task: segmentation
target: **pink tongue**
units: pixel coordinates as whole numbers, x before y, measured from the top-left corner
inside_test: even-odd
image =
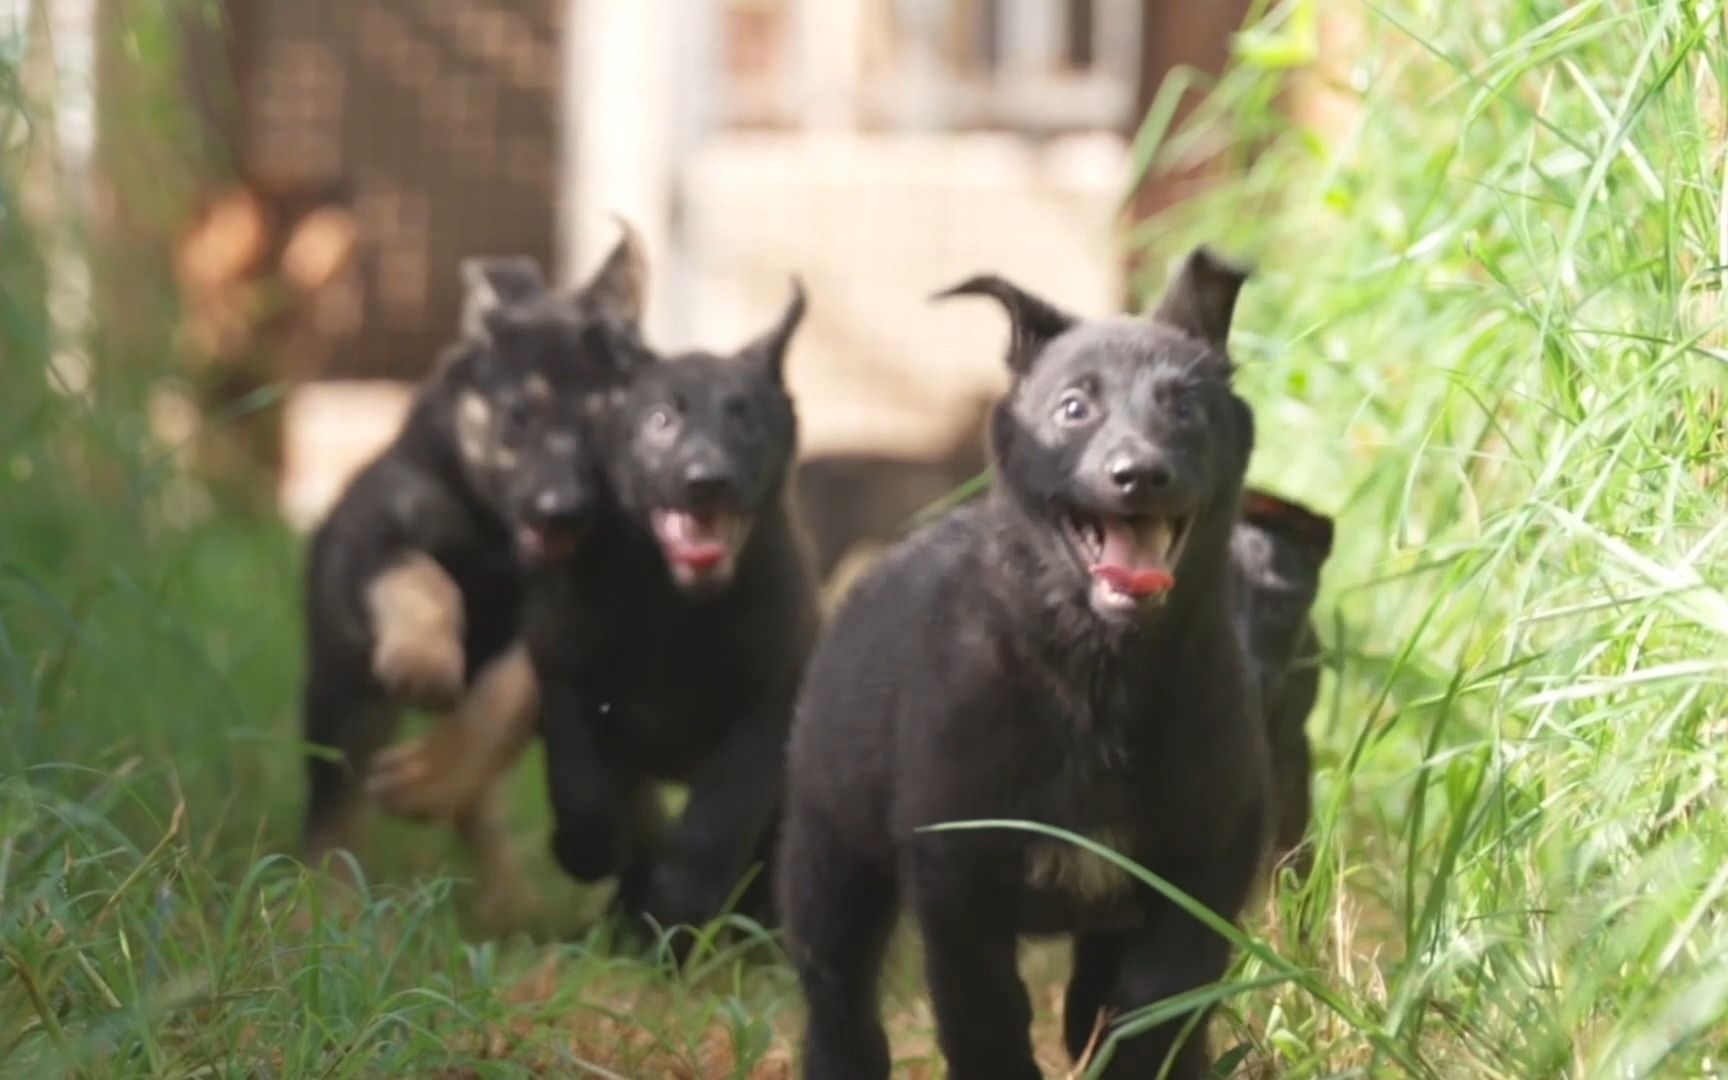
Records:
[[[1165,560],[1168,531],[1165,526],[1145,526],[1137,530],[1120,521],[1102,523],[1103,545],[1098,561],[1090,568],[1092,576],[1104,581],[1119,591],[1138,598],[1169,591],[1175,585],[1175,579]]]
[[[669,560],[696,570],[708,569],[722,562],[726,555],[726,545],[720,534],[724,527],[724,518],[719,515],[702,518],[685,511],[669,511],[662,520],[661,535]]]
[[[564,558],[575,549],[575,537],[570,533],[558,531],[548,531],[523,525],[518,531],[517,539],[519,551],[526,560],[533,561]]]

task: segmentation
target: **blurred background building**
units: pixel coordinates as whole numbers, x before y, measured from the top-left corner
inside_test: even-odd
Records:
[[[277,473],[281,506],[301,525],[319,513],[353,467],[392,433],[409,390],[452,336],[458,304],[457,260],[468,254],[531,253],[562,278],[586,272],[616,237],[615,213],[642,229],[653,263],[648,329],[661,346],[730,345],[764,325],[782,304],[792,272],[805,277],[813,304],[790,366],[810,454],[941,455],[976,438],[977,398],[1002,384],[1003,319],[983,304],[930,305],[929,293],[983,268],[1004,273],[1080,311],[1107,312],[1124,302],[1123,225],[1182,195],[1182,175],[1131,190],[1133,134],[1166,76],[1177,67],[1219,70],[1250,0],[225,0],[186,6],[185,86],[210,154],[189,217],[173,244],[186,350],[204,407],[283,387],[248,451]],[[58,65],[81,28],[94,38],[97,68],[133,0],[0,0],[57,24]]]

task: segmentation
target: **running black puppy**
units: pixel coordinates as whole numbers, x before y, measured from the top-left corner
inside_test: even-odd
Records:
[[[817,622],[814,586],[789,504],[786,479],[796,451],[797,421],[782,375],[786,352],[805,309],[800,287],[775,327],[731,357],[701,353],[646,361],[614,414],[604,450],[617,511],[601,517],[579,558],[534,583],[527,622],[528,639],[542,693],[542,723],[555,825],[553,851],[562,868],[581,881],[619,878],[618,902],[625,914],[667,927],[700,924],[718,916],[745,880],[754,881],[738,909],[765,921],[769,916],[766,862],[782,790],[783,750],[796,688]],[[689,784],[688,805],[675,825],[663,822],[657,784],[663,780]]]
[[[643,270],[640,247],[628,233],[590,283],[574,293],[548,293],[531,259],[473,259],[462,265],[468,291],[461,340],[449,350],[417,397],[396,440],[357,474],[312,538],[306,578],[307,667],[302,697],[307,742],[337,752],[313,754],[308,760],[309,798],[303,843],[310,862],[336,846],[349,846],[364,777],[377,750],[390,738],[402,708],[460,709],[470,695],[492,707],[513,695],[490,683],[515,686],[523,680],[492,674],[511,667],[518,635],[524,567],[558,560],[574,548],[595,498],[595,473],[586,432],[592,414],[621,386],[625,372],[610,366],[621,353],[593,344],[600,327],[629,331],[640,315]],[[479,798],[456,814],[457,827],[493,879],[510,871],[489,798]]]
[[[808,1078],[886,1078],[891,1062],[876,998],[876,978],[900,898],[920,925],[940,1045],[955,1080],[1035,1080],[1028,997],[1016,970],[1020,935],[1072,933],[1075,969],[1066,995],[1065,1042],[1079,1057],[1099,1020],[1208,983],[1226,970],[1227,942],[1179,909],[1084,850],[1021,830],[926,831],[927,826],[970,819],[1028,818],[1092,836],[1157,873],[1226,918],[1235,918],[1262,864],[1266,831],[1266,763],[1258,705],[1232,618],[1233,574],[1228,547],[1253,438],[1252,412],[1234,393],[1225,342],[1242,275],[1201,249],[1190,256],[1151,320],[1080,321],[995,276],[975,278],[943,294],[992,296],[1012,317],[1011,389],[991,419],[993,487],[983,500],[955,511],[905,540],[858,584],[815,652],[796,713],[778,890],[809,1012],[803,1064]],[[1176,1080],[1197,1078],[1207,1063],[1203,1027],[1177,1048],[1184,1016],[1118,1046],[1108,1076],[1150,1078],[1173,1049]]]
[[[1311,753],[1304,727],[1318,693],[1321,651],[1311,612],[1317,596],[1322,567],[1332,551],[1333,520],[1295,502],[1253,488],[1244,492],[1241,518],[1231,538],[1232,560],[1243,582],[1237,596],[1236,622],[1259,686],[1270,750],[1274,828],[1273,856],[1283,860],[1302,843],[1310,817]],[[1303,851],[1293,864],[1299,874],[1306,874],[1311,858]]]

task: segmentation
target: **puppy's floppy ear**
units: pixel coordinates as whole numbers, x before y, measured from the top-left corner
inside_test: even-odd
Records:
[[[621,217],[615,219],[623,234],[597,271],[576,293],[576,297],[590,307],[596,316],[633,326],[639,325],[645,308],[647,281],[647,258],[641,239],[634,227]]]
[[[791,281],[792,288],[791,295],[776,324],[766,332],[743,347],[739,353],[740,358],[761,365],[776,382],[783,381],[785,359],[791,339],[801,323],[807,309],[806,292],[800,277],[794,276]]]
[[[997,275],[985,274],[974,277],[934,294],[932,299],[940,300],[961,296],[983,296],[995,299],[1006,309],[1011,321],[1011,336],[1008,360],[1010,368],[1017,374],[1023,374],[1043,347],[1075,324],[1074,317]]]
[[[542,294],[546,287],[540,266],[536,260],[527,256],[488,256],[464,258],[459,265],[464,294],[460,328],[463,337],[483,341],[490,337],[489,316],[503,308],[528,301]]]
[[[1223,350],[1227,339],[1238,294],[1248,275],[1247,270],[1224,261],[1203,245],[1191,252],[1167,289],[1152,317],[1154,321],[1170,326],[1192,337]]]

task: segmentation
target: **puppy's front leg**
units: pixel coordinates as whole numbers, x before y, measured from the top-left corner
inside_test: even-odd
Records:
[[[1221,979],[1229,964],[1229,944],[1221,935],[1161,897],[1148,896],[1146,923],[1127,940],[1121,956],[1116,983],[1103,1002],[1117,1017]],[[1247,897],[1260,864],[1262,832],[1259,806],[1254,808],[1235,836],[1206,857],[1170,866],[1163,871],[1167,879],[1222,917],[1234,920]],[[1103,1076],[1115,1080],[1157,1075],[1173,1052],[1174,1058],[1167,1075],[1172,1080],[1199,1080],[1210,1065],[1207,1032],[1210,1008],[1195,1020],[1190,1013],[1119,1044]]]
[[[520,642],[492,661],[477,677],[454,711],[425,735],[380,752],[367,783],[367,792],[394,812],[415,818],[455,818],[483,798],[504,778],[535,733],[538,699],[533,669],[525,647]]]
[[[374,640],[372,666],[379,683],[398,700],[419,707],[442,711],[452,706],[462,693],[466,673],[463,640],[464,611],[460,589],[436,560],[423,552],[409,551],[373,579],[366,589],[365,606]]]
[[[639,914],[647,915],[664,927],[701,924],[718,916],[760,854],[780,803],[783,787],[783,750],[789,702],[778,701],[741,722],[723,741],[692,780],[688,802],[650,876]],[[771,867],[762,864],[756,873],[767,875]]]
[[[1009,859],[967,857],[955,843],[926,843],[926,835],[916,844],[912,872],[912,905],[922,934],[927,982],[937,1022],[938,1038],[953,1080],[1038,1080],[1042,1076],[1033,1056],[1030,1039],[1031,1005],[1017,968],[1018,929],[1016,896],[1019,883]]]
[[[631,861],[637,839],[634,828],[637,804],[645,782],[641,776],[604,759],[599,738],[600,710],[598,702],[568,678],[539,669],[541,695],[540,730],[544,742],[549,796],[554,818],[553,853],[561,868],[581,882],[595,882],[618,872]]]

